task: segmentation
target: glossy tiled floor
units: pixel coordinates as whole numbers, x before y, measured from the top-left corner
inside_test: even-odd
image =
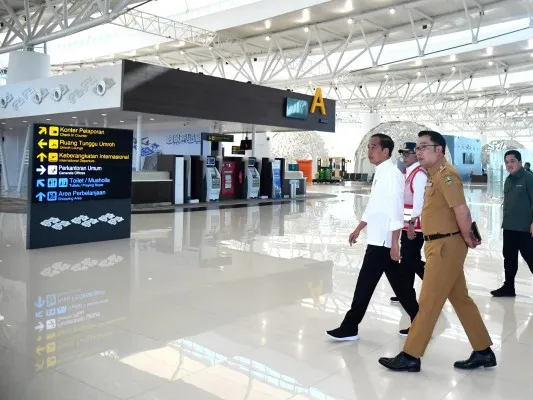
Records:
[[[500,204],[488,201],[484,189],[466,189],[473,213],[486,239],[482,247],[469,253],[466,271],[471,293],[481,310],[494,341],[499,363],[497,369],[467,373],[453,370],[454,361],[468,356],[471,350],[452,307],[446,304],[419,374],[396,374],[379,367],[377,357],[396,354],[404,341],[396,334],[399,328],[408,326],[408,319],[401,309],[388,303],[392,291],[386,279],[381,282],[360,328],[361,342],[339,345],[324,340],[323,330],[337,326],[350,303],[364,248],[361,243],[351,248],[345,242],[368,198],[367,187],[317,188],[337,194],[337,199],[206,212],[133,216],[133,240],[29,252],[24,249],[25,216],[0,213],[0,399],[5,400],[100,400],[123,399],[148,400],[349,400],[531,399],[533,346],[533,278],[525,265],[521,264],[516,299],[494,300],[488,293],[502,282]]]

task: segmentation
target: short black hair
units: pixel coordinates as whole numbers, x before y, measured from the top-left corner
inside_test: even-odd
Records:
[[[385,134],[379,133],[372,135],[371,138],[376,137],[380,139],[380,145],[382,149],[388,149],[389,151],[389,157],[393,155],[392,154],[394,149],[394,142],[391,137]]]
[[[530,167],[532,165],[528,162],[527,161],[524,165],[527,167]]]
[[[446,153],[446,141],[444,137],[439,133],[435,131],[425,130],[419,132],[418,137],[420,138],[425,136],[429,137],[431,142],[441,147],[442,147],[442,152],[444,156]]]
[[[520,162],[522,161],[522,157],[520,152],[517,150],[509,150],[505,153],[504,160],[508,157],[507,156],[511,155],[515,156],[516,159]]]

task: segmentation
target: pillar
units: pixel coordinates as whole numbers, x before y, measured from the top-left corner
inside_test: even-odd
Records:
[[[32,51],[17,51],[9,53],[7,80],[6,82],[8,85],[37,79],[46,78],[50,76],[50,57],[49,55]]]
[[[362,125],[362,131],[365,136],[373,129],[378,126],[381,122],[381,118],[379,114],[374,112],[367,113],[362,113],[360,114]],[[363,152],[366,152],[366,149],[363,149],[359,146],[358,152],[356,153],[357,159],[357,163],[358,164],[354,165],[355,171],[353,172],[363,172]]]
[[[252,128],[252,157],[256,157],[256,134],[257,130],[256,125],[253,125]]]
[[[142,114],[137,115],[137,121],[136,138],[137,148],[135,160],[135,170],[137,171],[141,171],[141,166],[142,158],[141,160],[142,140]]]
[[[22,157],[20,167],[18,183],[17,188],[17,192],[20,196],[22,190],[24,173],[25,172],[26,158],[26,154],[29,150],[29,145],[32,133],[32,125],[28,124],[27,128],[25,141],[24,148],[22,153]]]
[[[371,130],[373,129],[381,123],[381,117],[378,113],[372,112],[368,113],[361,113],[360,115],[362,124],[362,128],[365,135]]]

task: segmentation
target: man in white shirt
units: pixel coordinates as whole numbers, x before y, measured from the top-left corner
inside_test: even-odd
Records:
[[[376,168],[370,198],[361,221],[355,230],[349,237],[350,246],[355,243],[363,229],[367,227],[367,248],[359,275],[351,308],[347,313],[340,327],[326,332],[328,337],[337,341],[354,341],[359,339],[358,327],[365,314],[374,291],[384,272],[399,300],[413,321],[418,311],[418,304],[413,290],[399,266],[400,254],[399,240],[401,231],[404,226],[404,189],[405,179],[397,167],[390,159],[395,144],[389,136],[382,134],[376,134],[371,137],[368,146],[368,159]]]
[[[421,226],[420,219],[424,203],[424,195],[427,182],[427,175],[425,170],[418,161],[415,150],[416,146],[416,142],[407,142],[399,152],[402,155],[405,169],[404,209],[404,226],[401,237],[401,248],[400,252],[401,258],[400,262],[402,271],[406,276],[411,285],[414,286],[415,274],[423,279],[424,270],[425,264],[422,260],[421,252],[424,242]],[[394,303],[399,302],[398,297],[394,297],[390,299]],[[405,336],[409,333],[407,330],[399,332]]]

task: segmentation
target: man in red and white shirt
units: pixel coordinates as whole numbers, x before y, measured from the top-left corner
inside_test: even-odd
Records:
[[[420,218],[424,202],[424,195],[427,182],[427,173],[418,161],[416,154],[416,143],[412,142],[407,142],[399,151],[403,158],[405,170],[404,211],[404,226],[401,236],[401,258],[400,265],[409,282],[414,286],[415,274],[423,279],[425,263],[422,260],[421,251],[424,244],[423,236],[420,223]],[[394,304],[399,302],[396,297],[392,297],[391,300]]]

